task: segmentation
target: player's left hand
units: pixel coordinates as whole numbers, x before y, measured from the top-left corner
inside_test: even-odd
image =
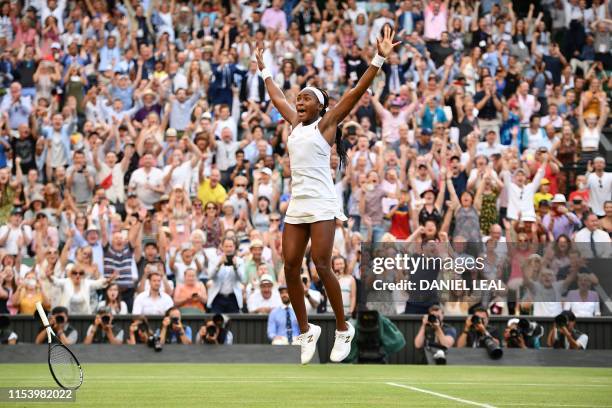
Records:
[[[386,58],[389,56],[395,46],[399,45],[400,41],[393,43],[393,39],[396,31],[392,30],[388,25],[383,29],[383,38],[377,37],[377,46],[378,54]]]

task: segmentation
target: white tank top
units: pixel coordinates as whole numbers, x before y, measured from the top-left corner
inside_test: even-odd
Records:
[[[597,127],[592,129],[584,125],[581,137],[581,144],[583,149],[587,149],[591,150],[599,148],[600,135],[600,131]]]
[[[291,171],[291,196],[296,199],[303,198],[336,199],[336,193],[331,175],[330,158],[331,147],[325,139],[318,128],[319,119],[307,126],[300,124],[294,128],[288,139],[288,147]]]

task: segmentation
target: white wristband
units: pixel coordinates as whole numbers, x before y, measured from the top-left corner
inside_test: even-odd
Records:
[[[264,68],[264,69],[260,71],[260,75],[261,75],[265,83],[265,79],[273,77],[269,69],[268,68]]]
[[[379,68],[381,68],[384,63],[385,63],[386,59],[386,58],[378,54],[377,53],[373,59],[372,58],[371,64]]]

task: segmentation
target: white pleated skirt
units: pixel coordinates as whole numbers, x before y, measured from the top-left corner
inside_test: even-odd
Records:
[[[291,197],[284,220],[285,223],[294,224],[307,224],[321,221],[337,219],[345,222],[347,218],[343,212],[337,199],[309,198],[297,198]]]

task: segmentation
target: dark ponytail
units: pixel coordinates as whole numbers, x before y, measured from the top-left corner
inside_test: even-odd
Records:
[[[338,154],[340,163],[339,168],[346,167],[347,161],[347,152],[344,144],[342,138],[342,127],[338,125],[336,130],[335,139],[336,153]],[[329,96],[327,92],[323,89],[317,88],[323,94],[324,100],[323,108],[320,113],[320,115],[322,118],[325,114],[329,105]]]

